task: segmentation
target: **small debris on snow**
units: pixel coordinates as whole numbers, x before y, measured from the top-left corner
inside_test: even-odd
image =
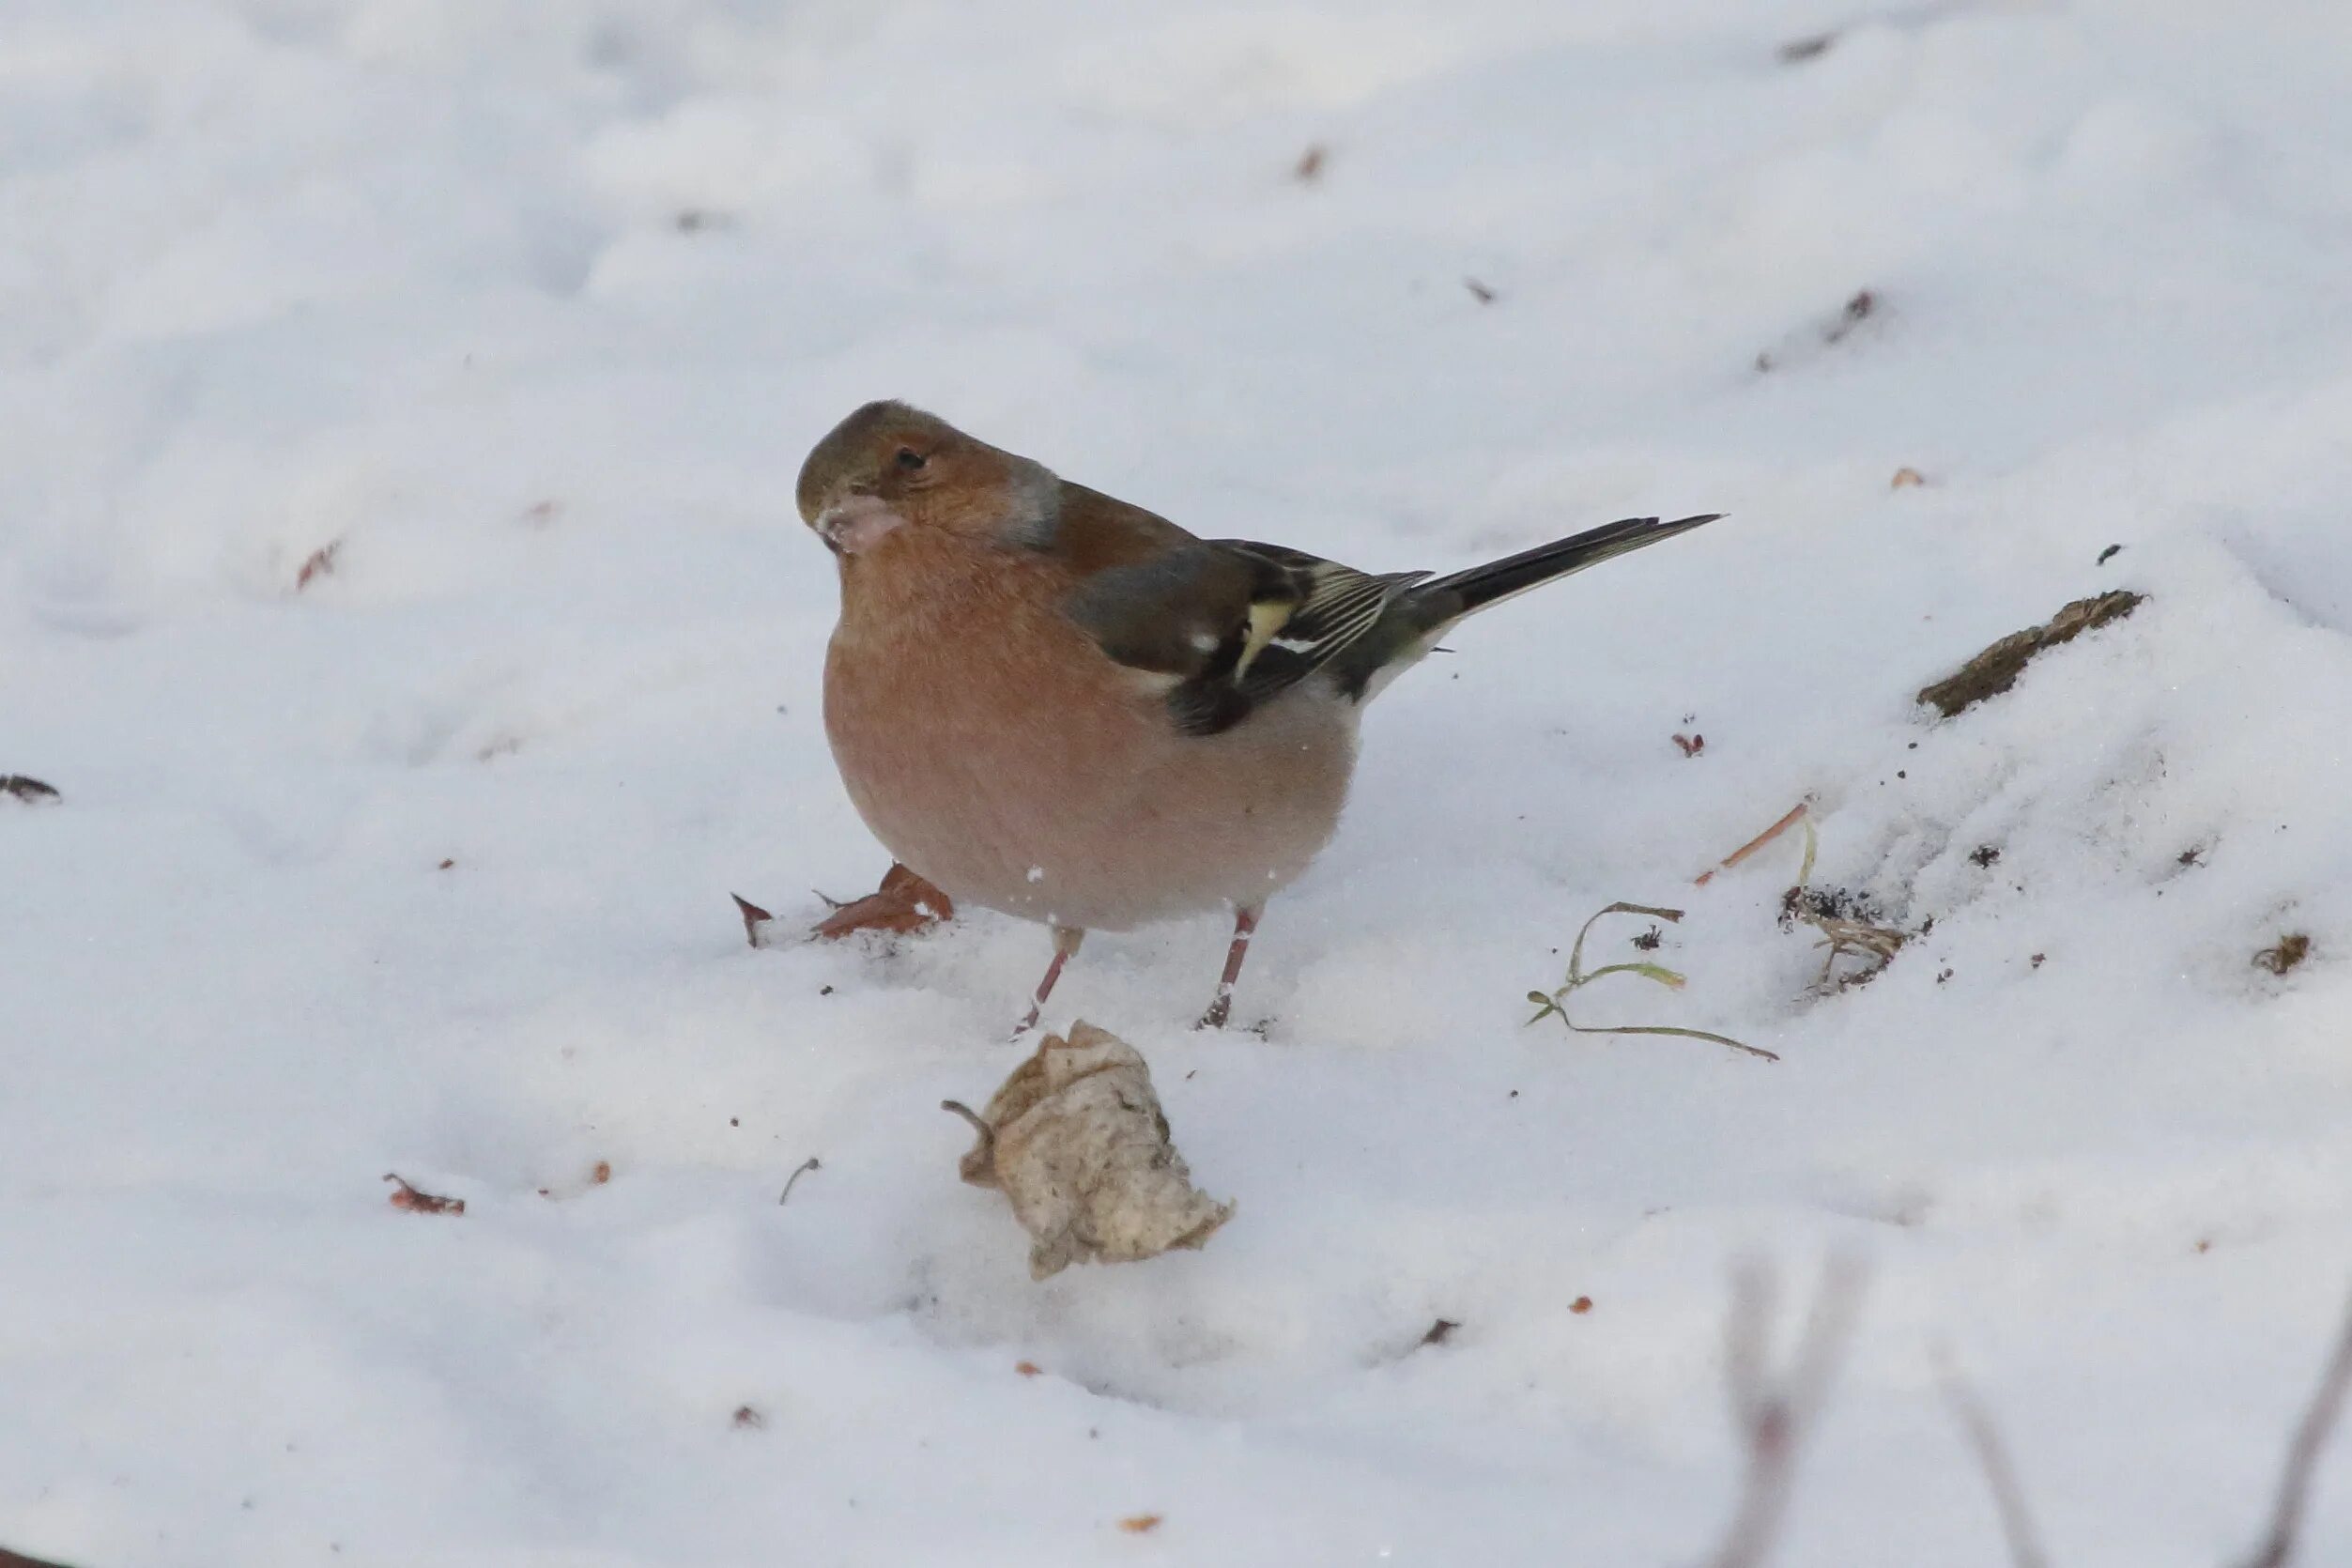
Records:
[[[1925,476],[1916,469],[1907,466],[1897,469],[1890,482],[1890,489],[1924,486],[1927,482]]]
[[[793,1188],[804,1174],[822,1169],[822,1162],[818,1157],[812,1156],[807,1159],[791,1174],[779,1196],[778,1203],[780,1207],[787,1203]]]
[[[2306,961],[2312,948],[2312,940],[2307,933],[2295,932],[2283,935],[2278,942],[2256,952],[2252,961],[2255,965],[2277,976],[2284,976]]]
[[[774,919],[772,913],[734,893],[730,895],[740,913],[746,931],[748,945],[755,949],[773,945],[769,939],[769,930]]]
[[[1461,1326],[1459,1321],[1439,1317],[1435,1320],[1418,1342],[1421,1346],[1434,1346],[1445,1345]]]
[[[1570,1303],[1569,1310],[1572,1314],[1580,1315],[1589,1314],[1592,1310],[1593,1302],[1590,1296],[1579,1296]]]
[[[1776,57],[1783,65],[1794,65],[1816,59],[1829,51],[1837,41],[1838,35],[1832,31],[1799,38],[1781,44],[1776,51]]]
[[[755,1430],[763,1428],[766,1423],[763,1414],[748,1404],[738,1406],[730,1421],[735,1428]]]
[[[1499,297],[1497,291],[1477,278],[1466,275],[1462,280],[1465,287],[1480,305],[1490,305],[1496,302]]]
[[[1139,1534],[1148,1533],[1157,1530],[1163,1523],[1163,1516],[1155,1513],[1130,1515],[1119,1520],[1119,1529],[1129,1533]]]
[[[466,1211],[465,1199],[445,1197],[423,1192],[395,1174],[387,1173],[382,1179],[396,1184],[396,1190],[389,1198],[391,1206],[401,1210],[423,1214],[462,1216]]]
[[[1312,184],[1317,181],[1323,173],[1328,158],[1328,149],[1323,144],[1312,144],[1305,148],[1293,167],[1293,177],[1301,184]]]
[[[337,539],[313,551],[298,570],[294,585],[297,592],[303,590],[316,577],[333,575],[343,540]]]
[[[1693,758],[1702,753],[1706,745],[1703,734],[1685,734],[1678,732],[1670,737],[1684,758]]]
[[[1175,1147],[1144,1057],[1119,1038],[1082,1021],[1073,1024],[1068,1038],[1050,1035],[993,1095],[983,1115],[952,1099],[942,1104],[972,1124],[980,1140],[960,1161],[964,1181],[1003,1191],[1032,1240],[1031,1277],[1046,1279],[1074,1262],[1136,1262],[1176,1248],[1198,1249],[1234,1213],[1235,1204],[1215,1202],[1192,1187],[1186,1163]]]
[[[0,776],[0,792],[5,792],[28,805],[41,805],[56,803],[61,799],[60,792],[51,785],[25,776],[8,775]]]
[[[1984,649],[1951,675],[1920,689],[1914,700],[1935,708],[1942,716],[1950,717],[2011,688],[2029,662],[2046,649],[2063,644],[2088,631],[2128,616],[2146,598],[2144,594],[2120,590],[2066,604],[2048,623],[2006,636]]]

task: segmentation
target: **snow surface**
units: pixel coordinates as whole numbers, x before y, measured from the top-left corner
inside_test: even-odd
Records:
[[[0,7],[0,764],[64,793],[0,813],[0,1543],[96,1568],[303,1564],[1688,1563],[1718,1535],[1738,1479],[1720,1337],[1733,1266],[1776,1266],[1787,1324],[1829,1253],[1868,1261],[1860,1332],[1803,1468],[1781,1562],[1931,1567],[2005,1561],[1991,1503],[1935,1391],[1940,1344],[1996,1410],[2059,1564],[2215,1565],[2252,1543],[2352,1275],[2352,821],[2344,805],[2352,699],[2352,17],[2337,0],[1899,5],[1628,0],[1181,8],[645,0],[12,0]],[[1453,568],[1618,515],[1723,509],[1729,520],[1482,620],[1378,703],[1340,838],[1268,917],[1237,1002],[1266,1033],[1191,1034],[1226,941],[1218,919],[1090,943],[1055,999],[1145,1052],[1197,1179],[1240,1212],[1203,1253],[1032,1282],[1003,1199],[954,1179],[969,1134],[938,1099],[982,1100],[1022,1053],[1001,1034],[1048,955],[1039,931],[983,915],[903,945],[746,946],[730,890],[804,923],[884,869],[832,775],[817,712],[833,572],[792,511],[799,456],[845,410],[894,394],[1200,529],[1314,547],[1371,569]],[[1918,937],[1874,984],[1822,996],[1810,930],[1776,925],[1795,838],[1698,890],[1692,875],[1810,794],[1824,884],[1867,890]],[[1692,977],[1680,996],[1628,976],[1576,998],[1582,1018],[1712,1026],[1781,1053],[1523,1025],[1585,915],[1617,899],[1688,907],[1657,956]],[[1993,638],[2111,586],[2152,596],[1973,714],[1931,724],[1910,695]],[[2352,1443],[2322,1467],[2307,1562],[2352,1561]],[[468,1201],[462,1219],[392,1210],[384,1171]],[[2313,956],[2282,978],[2250,960],[2291,930]],[[1634,958],[1624,919],[1596,929],[1589,962]]]

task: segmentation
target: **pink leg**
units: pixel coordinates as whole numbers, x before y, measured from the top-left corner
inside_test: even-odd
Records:
[[[1251,940],[1258,922],[1260,911],[1254,908],[1237,909],[1234,933],[1222,975],[1214,998],[1196,1027],[1223,1028],[1229,1020],[1231,995],[1244,963]]]
[[[1083,929],[1052,927],[1055,952],[1036,990],[1031,1007],[1016,1025],[1012,1035],[1017,1038],[1038,1024],[1042,1009],[1055,986],[1068,961],[1078,952],[1085,933]]]

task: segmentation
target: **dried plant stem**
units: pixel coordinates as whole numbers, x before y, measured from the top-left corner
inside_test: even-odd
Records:
[[[1808,802],[1801,801],[1773,824],[1731,853],[1715,866],[1703,872],[1695,879],[1694,885],[1705,886],[1720,871],[1734,869],[1773,841],[1797,822],[1806,819],[1808,812]]]
[[[1686,983],[1683,976],[1662,965],[1639,961],[1611,964],[1588,973],[1582,966],[1582,948],[1592,926],[1604,916],[1614,914],[1629,914],[1679,924],[1683,911],[1619,901],[1599,910],[1583,924],[1571,948],[1566,982],[1555,992],[1530,992],[1528,999],[1541,1009],[1529,1021],[1530,1024],[1556,1013],[1570,1031],[1583,1033],[1668,1036],[1706,1040],[1766,1060],[1778,1061],[1776,1053],[1710,1031],[1674,1026],[1648,1025],[1579,1025],[1569,1015],[1564,1005],[1572,993],[1593,981],[1619,973],[1636,973],[1678,991]]]

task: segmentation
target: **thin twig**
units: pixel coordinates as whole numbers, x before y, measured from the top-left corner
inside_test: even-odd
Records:
[[[1733,852],[1715,866],[1703,872],[1695,879],[1694,885],[1705,886],[1720,871],[1734,869],[1806,816],[1808,804],[1801,800],[1772,825]]]
[[[1799,1447],[1821,1411],[1853,1332],[1862,1283],[1860,1267],[1851,1258],[1833,1257],[1825,1266],[1800,1340],[1784,1374],[1775,1380],[1764,1372],[1764,1348],[1774,1288],[1769,1275],[1758,1268],[1746,1269],[1736,1283],[1726,1327],[1726,1376],[1736,1423],[1745,1437],[1748,1453],[1739,1501],[1721,1543],[1707,1561],[1710,1568],[1756,1568],[1769,1557],[1786,1514]]]
[[[2245,1560],[2244,1568],[2285,1568],[2294,1559],[2308,1501],[2313,1475],[2352,1387],[2352,1309],[2348,1311],[2317,1390],[2292,1439],[2267,1537],[2259,1549]]]
[[[1995,1504],[2013,1568],[2047,1568],[2050,1560],[2042,1546],[2010,1455],[1993,1417],[1946,1353],[1939,1350],[1937,1357],[1940,1385],[1947,1407],[1976,1458]]]
[[[778,1201],[780,1207],[788,1202],[791,1192],[802,1176],[809,1172],[822,1169],[819,1157],[811,1156],[793,1171],[788,1178]]]

